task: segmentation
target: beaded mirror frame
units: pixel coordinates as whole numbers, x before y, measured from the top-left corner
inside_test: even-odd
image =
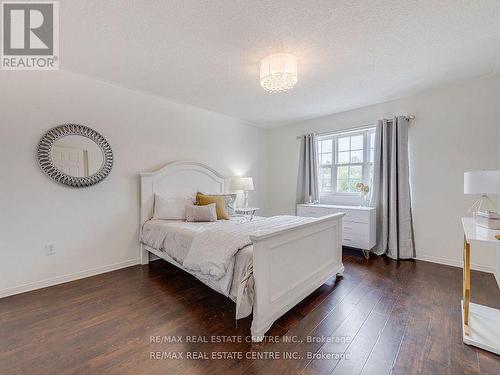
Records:
[[[43,135],[37,147],[37,155],[38,163],[43,172],[54,181],[64,185],[76,188],[93,186],[103,180],[110,174],[113,164],[113,153],[111,147],[105,138],[96,131],[86,126],[77,124],[63,124],[53,128]],[[103,162],[100,169],[95,173],[89,176],[83,177],[77,177],[69,175],[56,168],[52,160],[51,154],[54,143],[61,138],[69,135],[77,135],[85,137],[91,140],[97,144],[101,150],[103,155]]]

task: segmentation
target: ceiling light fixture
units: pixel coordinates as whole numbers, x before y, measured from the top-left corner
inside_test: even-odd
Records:
[[[266,57],[261,61],[260,74],[260,84],[267,92],[283,92],[292,88],[297,83],[297,57],[293,55],[284,53],[280,53],[278,54],[273,54]]]

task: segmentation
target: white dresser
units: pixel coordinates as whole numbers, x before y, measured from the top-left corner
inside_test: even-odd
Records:
[[[344,212],[343,223],[343,245],[364,250],[370,250],[376,245],[376,209],[371,207],[334,205],[312,204],[297,204],[297,216],[312,217],[320,217],[326,215],[340,212]]]

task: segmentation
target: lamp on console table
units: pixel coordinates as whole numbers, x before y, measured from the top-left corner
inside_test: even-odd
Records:
[[[248,192],[254,190],[253,178],[251,177],[235,177],[232,181],[232,189],[235,190],[242,190],[244,193],[244,202],[243,206],[248,208]]]
[[[472,194],[481,195],[481,197],[473,204],[469,210],[469,212],[473,213],[474,218],[476,218],[480,215],[492,215],[496,210],[494,204],[487,194],[500,194],[500,170],[490,170],[488,171],[485,170],[481,171],[472,171],[464,173],[464,194]]]

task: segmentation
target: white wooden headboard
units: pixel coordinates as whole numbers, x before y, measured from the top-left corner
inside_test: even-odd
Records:
[[[226,178],[208,166],[202,163],[190,161],[178,161],[167,164],[160,169],[154,172],[144,172],[140,173],[141,185],[141,208],[140,229],[142,230],[143,224],[153,216],[154,198],[155,193],[165,197],[179,197],[191,195],[195,195],[197,191],[211,193],[222,193],[226,191]]]

